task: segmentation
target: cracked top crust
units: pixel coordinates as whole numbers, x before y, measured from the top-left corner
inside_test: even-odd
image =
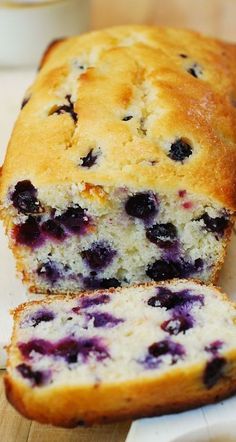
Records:
[[[27,92],[23,108],[17,121],[11,138],[2,172],[0,196],[4,201],[10,186],[23,179],[29,179],[38,189],[46,186],[86,182],[96,185],[167,191],[182,188],[207,197],[232,210],[236,209],[236,120],[236,45],[221,42],[190,31],[140,26],[122,26],[91,33],[56,42],[45,54],[40,71],[35,82]],[[177,142],[184,144],[186,157],[172,155],[172,145]]]

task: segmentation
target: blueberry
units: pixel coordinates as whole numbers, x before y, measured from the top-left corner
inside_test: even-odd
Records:
[[[38,266],[37,273],[38,275],[43,277],[48,280],[53,284],[59,279],[60,279],[62,271],[57,263],[53,261],[48,261]]]
[[[163,224],[156,224],[146,230],[146,236],[152,243],[159,244],[160,240],[162,243],[162,241],[166,242],[175,240],[177,236],[177,230],[175,226],[171,223],[167,223]]]
[[[147,276],[156,281],[158,281],[170,279],[177,277],[180,273],[181,269],[179,263],[171,261],[159,260],[158,260],[153,263],[148,265],[146,272]]]
[[[32,340],[25,343],[19,343],[18,346],[23,356],[27,359],[33,357],[32,353],[37,353],[43,355],[49,355],[52,353],[52,349],[53,349],[52,345],[50,342],[43,339],[32,339]]]
[[[21,109],[23,109],[29,101],[31,97],[32,96],[28,96],[24,97],[24,98],[21,104]]]
[[[100,270],[104,268],[110,264],[112,260],[116,253],[110,246],[110,245],[104,242],[96,242],[98,243],[93,243],[90,249],[86,250],[81,253],[82,258],[84,259],[91,269]]]
[[[124,122],[128,121],[134,117],[132,115],[128,115],[124,117],[123,116],[122,121],[126,121]]]
[[[202,72],[199,66],[196,63],[188,69],[187,72],[193,76],[193,77],[198,78],[202,75]]]
[[[201,220],[202,219],[205,225],[206,230],[207,230],[214,233],[223,234],[225,229],[227,228],[229,224],[229,220],[225,217],[224,216],[220,217],[217,217],[213,218],[208,215],[208,213],[204,213],[199,220]]]
[[[15,186],[14,191],[12,194],[11,199],[13,203],[13,205],[18,211],[22,213],[29,214],[38,213],[41,209],[40,203],[37,199],[37,191],[36,189],[29,180],[19,181]]]
[[[114,317],[114,316],[108,313],[96,312],[94,312],[87,315],[89,319],[93,319],[94,320],[93,324],[95,328],[105,327],[110,328],[114,327],[120,323],[125,321],[123,319]]]
[[[60,225],[58,222],[48,219],[50,220],[45,221],[41,226],[42,231],[51,237],[58,240],[62,240],[65,239],[66,235],[64,230]]]
[[[54,315],[53,312],[45,310],[40,310],[36,312],[30,317],[30,321],[29,321],[31,326],[35,327],[42,322],[48,322],[53,320],[54,319]]]
[[[189,329],[193,327],[193,321],[191,316],[189,315],[184,316],[184,315],[177,315],[172,318],[172,319],[165,321],[161,324],[161,328],[165,331],[167,332],[171,335],[177,335],[182,332],[184,333]]]
[[[125,205],[125,209],[128,215],[141,219],[145,219],[153,216],[157,213],[158,209],[158,206],[157,201],[153,193],[151,192],[143,193],[139,192],[141,193],[137,193],[134,195],[129,197]]]
[[[76,339],[69,337],[60,341],[55,345],[54,356],[62,357],[69,363],[74,363],[78,362],[78,357],[83,360],[81,361],[85,363],[90,356],[94,356],[98,362],[110,356],[105,347],[102,343],[98,338],[86,338]]]
[[[208,352],[213,353],[211,354],[216,355],[220,349],[221,349],[224,343],[222,343],[224,342],[220,340],[216,340],[214,341],[207,346],[205,346],[205,350]]]
[[[78,116],[74,109],[74,104],[71,100],[71,95],[66,95],[66,97],[65,97],[68,103],[64,105],[59,106],[52,114],[56,113],[57,114],[69,113],[75,124],[76,124],[78,120]]]
[[[70,207],[61,215],[57,217],[56,216],[56,221],[60,223],[71,232],[76,234],[78,233],[82,233],[84,227],[89,224],[89,219],[86,213],[85,209],[83,209],[79,206],[74,207]]]
[[[204,306],[204,301],[202,295],[192,295],[188,289],[184,289],[180,291],[176,292],[171,291],[171,290],[164,287],[159,287],[157,295],[153,296],[154,297],[149,298],[148,302],[147,302],[149,306],[154,307],[164,308],[167,310],[175,308],[183,308],[191,307],[194,303],[198,303]]]
[[[215,357],[209,362],[208,362],[205,368],[203,376],[203,381],[207,388],[209,389],[213,387],[219,380],[222,376],[223,374],[223,370],[226,364],[226,362],[225,358],[221,357]]]
[[[112,288],[116,288],[121,286],[121,283],[115,278],[104,278],[100,280],[100,286],[99,288],[107,289]]]
[[[30,380],[33,384],[39,386],[45,383],[45,381],[48,377],[48,373],[43,372],[38,370],[36,371],[32,370],[32,368],[28,365],[24,363],[22,363],[17,366],[16,367],[17,371],[21,374],[23,378]]]
[[[164,340],[162,341],[156,342],[152,344],[152,345],[148,347],[148,351],[151,356],[155,358],[159,358],[159,357],[164,355],[169,354],[172,356],[172,363],[176,362],[178,358],[179,357],[183,356],[185,353],[185,351],[182,345],[171,341],[169,340]]]
[[[31,216],[29,216],[27,220],[22,224],[16,226],[15,229],[16,235],[15,233],[16,242],[22,245],[25,245],[30,247],[37,246],[41,244],[41,234],[39,225],[37,219]]]
[[[189,262],[182,260],[180,262],[180,271],[179,276],[182,277],[187,277],[192,276],[192,275],[201,271],[203,267],[203,261],[200,257],[193,262]]]
[[[93,149],[91,149],[86,156],[81,158],[81,166],[84,167],[90,168],[91,167],[95,164],[98,156],[98,154],[93,154]]]
[[[100,279],[92,276],[91,277],[87,277],[83,278],[84,288],[91,289],[102,289],[116,288],[121,286],[121,283],[115,278],[104,278]]]
[[[182,162],[192,154],[192,148],[187,142],[182,139],[178,139],[171,145],[170,150],[168,156],[171,159],[175,161],[179,161]]]

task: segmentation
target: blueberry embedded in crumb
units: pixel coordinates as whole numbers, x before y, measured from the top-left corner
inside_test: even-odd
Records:
[[[66,235],[64,230],[57,221],[48,219],[50,220],[45,221],[41,226],[42,231],[48,235],[50,237],[57,240],[61,240],[65,239]]]
[[[69,113],[75,124],[76,124],[78,120],[78,116],[74,109],[74,104],[71,100],[71,95],[66,95],[66,97],[65,97],[68,103],[60,106],[56,108],[57,109],[50,114],[58,114]]]
[[[62,215],[58,216],[55,218],[56,222],[60,223],[67,229],[72,233],[77,234],[83,233],[84,228],[89,224],[89,218],[86,213],[86,210],[81,208],[78,204],[77,206],[73,207],[69,207]]]
[[[11,199],[13,203],[13,206],[20,212],[26,214],[33,214],[37,213],[41,211],[41,207],[40,203],[37,198],[37,191],[36,189],[29,180],[22,180],[24,181],[19,181],[15,186],[14,190],[11,196]]]
[[[203,377],[203,381],[205,385],[208,389],[212,388],[220,379],[223,375],[223,370],[225,367],[226,363],[226,359],[222,357],[214,357],[209,363],[208,361],[204,371]]]
[[[204,300],[202,295],[193,295],[190,290],[186,289],[181,290],[176,292],[164,287],[157,287],[158,293],[150,298],[147,303],[149,306],[157,308],[164,308],[168,310],[175,308],[176,309],[176,314],[178,314],[184,310],[185,314],[189,308],[196,303],[199,303],[200,305],[204,305]]]
[[[83,278],[83,282],[84,288],[89,289],[103,289],[116,288],[121,286],[121,283],[115,278],[98,278],[94,276],[88,276],[90,277],[85,277]]]
[[[16,370],[21,374],[23,378],[30,380],[33,384],[34,385],[38,386],[43,385],[48,378],[48,373],[41,371],[37,370],[35,371],[28,365],[24,363],[22,363],[17,366],[16,365]]]
[[[37,219],[31,216],[29,216],[27,220],[23,223],[15,226],[15,239],[17,243],[30,247],[35,247],[41,245],[41,233],[39,225]]]
[[[85,250],[81,252],[82,259],[84,259],[90,268],[96,270],[100,270],[108,266],[112,261],[116,253],[107,242],[98,242],[92,244],[90,249]]]
[[[126,213],[131,216],[134,217],[141,219],[146,219],[151,217],[157,214],[158,210],[158,203],[155,195],[151,192],[140,193],[142,192],[134,194],[127,199],[125,206]]]
[[[201,77],[202,73],[202,71],[199,65],[195,63],[191,67],[187,69],[187,72],[193,76],[193,77],[197,78]]]
[[[183,357],[186,353],[184,347],[180,344],[172,341],[168,339],[157,342],[154,343],[148,347],[148,355],[144,362],[148,369],[149,368],[156,368],[155,364],[157,359],[159,363],[161,359],[161,356],[170,355],[171,357],[171,363],[174,364],[178,361],[178,359]]]
[[[134,117],[132,115],[128,115],[124,117],[123,116],[122,121],[126,121],[124,122],[128,121]]]
[[[192,154],[192,148],[187,142],[182,139],[178,139],[171,145],[170,150],[168,156],[171,160],[182,162]]]
[[[91,149],[86,156],[81,158],[80,160],[81,160],[80,166],[89,168],[93,166],[95,164],[98,157],[98,154],[93,154],[93,150],[95,149]]]
[[[172,241],[176,239],[177,237],[177,230],[175,226],[171,223],[167,223],[163,224],[156,224],[146,230],[146,237],[152,242],[156,244],[157,244],[161,241]]]
[[[198,220],[200,220],[202,219],[205,225],[206,230],[207,230],[211,232],[220,234],[224,234],[225,229],[228,227],[229,223],[229,219],[224,216],[218,217],[213,218],[208,215],[209,214],[205,212]]]
[[[148,265],[146,272],[147,276],[156,281],[160,281],[170,279],[177,277],[180,273],[181,269],[179,263],[170,261],[160,260],[158,260],[153,263]]]
[[[185,334],[185,332],[189,329],[193,327],[193,319],[190,314],[186,314],[188,315],[177,315],[172,318],[172,319],[165,321],[161,324],[161,328],[165,331],[169,333],[171,335],[177,335],[182,332]]]

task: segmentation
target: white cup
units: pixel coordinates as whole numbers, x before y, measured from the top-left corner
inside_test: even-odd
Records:
[[[88,30],[89,20],[90,0],[0,0],[0,67],[34,66],[38,63],[43,52],[49,43],[55,39],[67,36],[75,35]]]

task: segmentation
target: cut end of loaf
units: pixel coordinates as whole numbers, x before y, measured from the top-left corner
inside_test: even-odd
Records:
[[[67,292],[75,293],[82,290],[126,286],[138,282],[165,280],[176,277],[182,278],[191,277],[206,281],[213,281],[223,260],[225,247],[230,233],[232,223],[230,211],[190,193],[185,189],[180,189],[176,192],[162,193],[146,190],[138,192],[124,188],[106,188],[89,184],[65,187],[61,186],[38,189],[28,180],[18,182],[8,192],[8,207],[4,210],[12,249],[18,259],[18,265],[29,285],[35,291],[44,293]]]

